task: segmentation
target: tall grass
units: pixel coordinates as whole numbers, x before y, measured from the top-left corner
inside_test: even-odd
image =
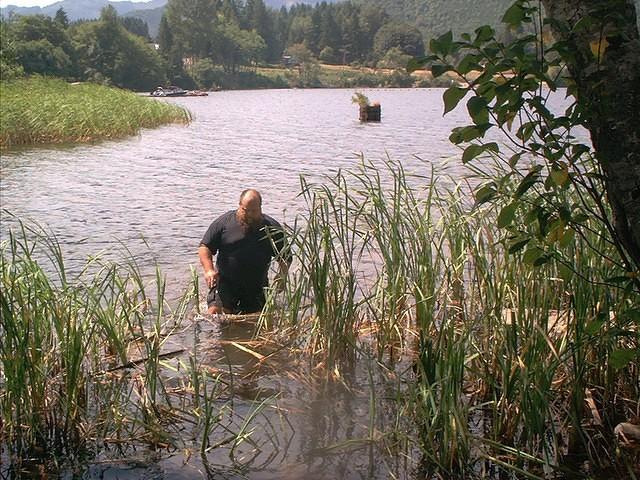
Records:
[[[38,227],[20,222],[18,231],[10,231],[0,249],[0,444],[16,464],[31,457],[36,451],[47,452],[59,462],[71,461],[77,453],[88,448],[96,454],[106,446],[114,444],[126,448],[142,444],[152,448],[169,447],[206,452],[213,446],[249,438],[249,424],[265,405],[250,408],[246,418],[228,413],[229,393],[218,375],[208,374],[209,366],[200,364],[194,342],[194,351],[168,349],[166,345],[184,325],[197,301],[197,289],[189,287],[173,310],[166,301],[166,281],[160,271],[143,275],[133,260],[123,263],[108,262],[96,257],[89,261],[80,273],[71,274],[65,265],[62,250],[55,237]],[[169,376],[172,380],[171,390],[166,387]]]
[[[380,166],[364,162],[356,170],[340,173],[319,184],[302,183],[308,210],[297,221],[290,238],[298,258],[281,303],[272,300],[263,314],[297,336],[297,341],[322,358],[329,373],[359,353],[366,352],[360,332],[371,331],[377,362],[399,370],[398,412],[410,412],[418,430],[413,440],[422,450],[425,475],[470,477],[497,474],[504,470],[534,477],[568,468],[567,458],[587,458],[596,469],[614,469],[628,473],[614,446],[613,431],[616,422],[634,417],[640,409],[640,380],[636,355],[640,346],[638,292],[622,289],[607,280],[617,276],[616,252],[604,242],[598,255],[590,247],[604,238],[596,222],[585,226],[584,234],[573,238],[573,266],[559,259],[535,268],[519,254],[508,254],[496,229],[496,208],[473,208],[465,202],[469,194],[462,186],[444,188],[450,181],[432,174],[425,176],[405,172],[400,164],[389,160]],[[597,411],[585,403],[585,396],[594,397]],[[285,312],[288,299],[298,313]],[[409,358],[412,368],[403,367]]]
[[[128,91],[92,84],[70,84],[58,79],[31,77],[31,78],[0,82],[0,96],[2,100],[2,114],[0,118],[0,147],[5,148],[20,145],[55,143],[88,142],[103,139],[117,138],[134,134],[142,128],[149,128],[168,123],[187,123],[191,120],[189,112],[180,107],[140,96]]]

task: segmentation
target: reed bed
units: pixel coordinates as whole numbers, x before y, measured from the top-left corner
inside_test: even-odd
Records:
[[[617,422],[635,418],[640,410],[640,378],[636,356],[640,345],[638,291],[620,288],[607,280],[617,276],[616,255],[597,222],[586,225],[582,235],[575,235],[569,254],[574,260],[570,267],[560,257],[535,268],[520,253],[510,254],[495,228],[498,209],[468,206],[469,193],[460,185],[446,189],[439,185],[454,185],[449,179],[432,174],[426,176],[405,172],[399,163],[389,160],[377,166],[363,160],[359,168],[327,178],[326,183],[310,184],[302,180],[302,194],[308,209],[295,222],[289,237],[297,257],[284,293],[272,292],[263,316],[279,330],[288,332],[310,354],[315,374],[322,367],[327,379],[341,379],[340,373],[372,347],[376,363],[398,374],[397,407],[399,425],[414,424],[406,444],[417,445],[422,453],[421,470],[426,478],[483,478],[505,474],[537,479],[567,471],[589,474],[614,471],[633,478],[638,454],[616,447],[613,431]],[[604,255],[593,253],[595,244]]]
[[[211,449],[227,444],[232,455],[236,444],[253,442],[250,433],[253,422],[270,399],[248,404],[245,415],[233,413],[229,383],[223,372],[212,372],[210,366],[201,363],[197,349],[169,347],[178,332],[183,341],[194,328],[191,319],[197,297],[197,284],[188,287],[173,309],[168,306],[165,294],[166,282],[160,271],[143,276],[134,261],[119,263],[92,258],[78,274],[71,274],[65,265],[61,247],[53,235],[34,225],[19,223],[20,229],[9,232],[0,249],[0,448],[6,453],[10,471],[18,475],[28,461],[50,461],[59,468],[83,467],[81,456],[90,459],[111,448],[117,457],[138,445],[157,450],[164,448],[200,452],[204,460]]]
[[[0,96],[2,100],[2,114],[0,118],[0,148],[6,148],[21,145],[89,142],[104,139],[118,138],[135,134],[142,128],[151,128],[168,123],[188,123],[191,119],[190,113],[181,107],[141,96],[129,91],[89,83],[71,84],[59,79],[32,77],[31,78],[0,82]]]

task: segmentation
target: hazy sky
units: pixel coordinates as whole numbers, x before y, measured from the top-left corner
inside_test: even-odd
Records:
[[[0,6],[5,7],[8,5],[14,5],[23,7],[30,6],[45,6],[50,5],[56,2],[58,0],[0,0]],[[146,1],[150,1],[148,0],[130,0],[135,2]]]

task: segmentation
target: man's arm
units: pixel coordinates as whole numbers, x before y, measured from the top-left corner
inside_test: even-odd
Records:
[[[213,288],[217,286],[218,280],[219,275],[217,271],[214,267],[213,260],[213,255],[209,248],[205,245],[201,244],[198,250],[199,259],[204,271],[205,280],[209,288]]]

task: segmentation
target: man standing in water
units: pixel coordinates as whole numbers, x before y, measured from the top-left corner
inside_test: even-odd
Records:
[[[264,288],[268,286],[268,273],[272,258],[278,258],[280,270],[279,275],[282,280],[286,276],[291,257],[285,250],[285,242],[283,229],[277,221],[262,213],[262,199],[258,190],[248,189],[241,192],[238,208],[222,215],[212,222],[201,241],[198,252],[206,282],[210,290],[207,299],[209,314],[226,313],[252,313],[261,311],[265,303]],[[217,253],[216,264],[214,268],[213,257]]]

